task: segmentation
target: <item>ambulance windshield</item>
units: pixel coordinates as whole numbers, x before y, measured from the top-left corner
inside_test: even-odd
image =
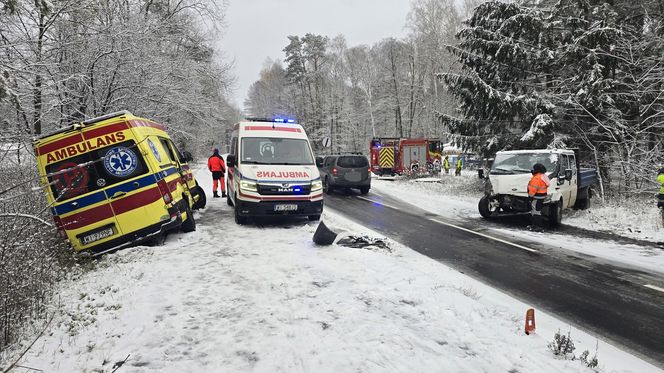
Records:
[[[314,160],[308,142],[304,139],[276,138],[249,137],[242,139],[241,148],[241,163],[250,164],[294,165],[314,165]]]

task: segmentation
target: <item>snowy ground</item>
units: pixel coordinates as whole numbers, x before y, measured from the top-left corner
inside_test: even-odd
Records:
[[[63,285],[58,299],[53,301],[54,322],[21,361],[20,365],[50,372],[112,372],[114,364],[130,356],[118,372],[560,372],[593,372],[579,361],[557,359],[546,347],[557,330],[570,331],[569,324],[537,311],[537,334],[527,336],[522,332],[527,305],[392,241],[392,251],[313,246],[311,238],[317,224],[297,220],[282,224],[235,226],[231,210],[222,199],[209,199],[210,206],[198,215],[198,229],[195,233],[171,235],[163,247],[140,247],[105,256],[92,270]],[[598,356],[601,372],[657,372],[661,370],[571,327],[577,356],[585,349]],[[328,225],[371,235],[366,229],[328,211],[323,216]],[[198,181],[209,191],[209,176],[199,171]]]
[[[459,222],[470,220],[478,222],[483,221],[477,209],[477,204],[483,192],[481,180],[473,173],[468,172],[460,177],[445,174],[440,178],[406,179],[398,178],[392,181],[376,178],[372,179],[372,191],[379,194],[396,197],[421,208]],[[559,233],[554,230],[548,230],[544,233],[536,233],[525,230],[524,227],[512,227],[494,224],[492,229],[500,234],[517,238],[542,242],[550,246],[557,247],[595,256],[660,273],[664,273],[664,249],[627,244]],[[636,205],[620,208],[605,205],[601,206],[597,199],[593,199],[593,204],[589,210],[583,211],[567,210],[563,218],[563,224],[593,231],[611,232],[622,236],[649,241],[664,242],[664,229],[657,226],[657,209],[653,206],[648,207]]]

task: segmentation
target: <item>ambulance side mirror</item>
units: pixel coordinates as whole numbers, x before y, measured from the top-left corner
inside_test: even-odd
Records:
[[[319,156],[318,155],[315,159],[316,163],[316,166],[320,168],[321,167],[323,167],[324,162],[324,158]]]
[[[185,162],[189,162],[193,161],[193,157],[191,153],[187,151],[183,151],[185,152],[182,152],[183,159]]]
[[[228,167],[235,167],[236,165],[236,156],[234,155],[229,155],[227,156],[227,160],[226,162]]]

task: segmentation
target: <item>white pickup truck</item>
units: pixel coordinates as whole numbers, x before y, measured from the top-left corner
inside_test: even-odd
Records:
[[[532,166],[536,163],[541,163],[547,168],[547,174],[551,181],[544,204],[542,214],[547,217],[552,226],[557,226],[561,223],[563,209],[570,208],[585,209],[589,207],[591,195],[590,187],[597,182],[597,174],[595,169],[579,169],[578,158],[573,150],[563,149],[545,149],[541,150],[527,150],[501,151],[497,153],[488,175],[485,180],[485,196],[479,201],[478,208],[483,218],[491,218],[509,215],[529,214],[531,207],[527,191],[527,186],[531,177]]]

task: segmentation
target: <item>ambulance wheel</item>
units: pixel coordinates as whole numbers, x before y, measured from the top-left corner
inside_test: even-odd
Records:
[[[309,215],[308,218],[311,221],[316,221],[320,220],[321,215]]]
[[[247,220],[247,218],[241,215],[240,212],[241,206],[241,202],[236,198],[236,199],[234,211],[234,217],[236,224],[241,225],[242,225],[246,224]]]
[[[191,210],[188,205],[185,210],[186,219],[185,220],[182,224],[181,226],[181,230],[186,233],[195,231],[196,229],[196,224],[194,216],[192,210]]]
[[[234,206],[233,202],[229,194],[227,194],[226,199],[227,205],[230,206]]]
[[[192,207],[193,210],[203,209],[206,205],[206,195],[203,189],[197,184],[193,189],[193,194],[199,196],[199,200],[197,202],[196,201]]]

